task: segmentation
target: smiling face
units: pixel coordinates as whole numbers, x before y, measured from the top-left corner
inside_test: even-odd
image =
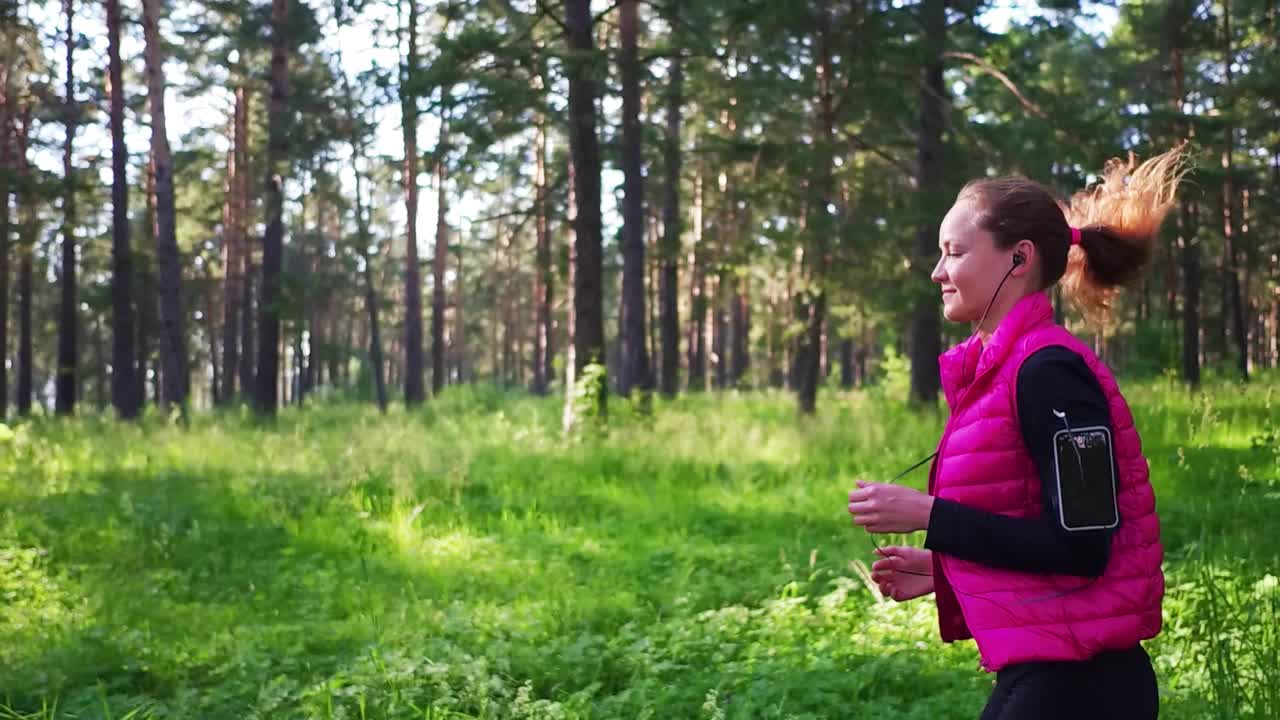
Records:
[[[960,199],[949,211],[941,223],[939,235],[940,258],[931,275],[931,279],[942,287],[943,315],[951,322],[979,322],[1011,264],[1014,248],[998,249],[991,233],[978,226],[979,213],[972,200]]]

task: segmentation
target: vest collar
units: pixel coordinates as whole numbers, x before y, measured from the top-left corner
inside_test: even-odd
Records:
[[[1053,308],[1046,292],[1034,292],[1019,300],[1002,320],[985,347],[977,333],[943,353],[939,358],[940,379],[948,406],[954,412],[965,391],[980,377],[990,369],[999,365],[1008,357],[1017,340],[1030,331],[1053,322]]]

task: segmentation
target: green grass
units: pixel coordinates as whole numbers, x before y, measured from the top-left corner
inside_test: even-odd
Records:
[[[976,717],[991,686],[971,645],[938,643],[931,602],[880,602],[860,578],[872,546],[849,523],[844,499],[855,478],[887,479],[933,449],[943,418],[913,415],[875,393],[824,394],[817,419],[797,423],[789,395],[767,393],[683,398],[641,418],[613,399],[610,434],[569,443],[559,436],[560,402],[458,388],[410,415],[333,402],[286,413],[271,427],[238,413],[199,416],[184,430],[150,417],[136,427],[87,416],[73,422],[33,421],[0,443],[0,718],[781,718],[876,717],[933,719]],[[1280,717],[1275,667],[1280,667],[1280,593],[1274,575],[1280,550],[1280,379],[1243,387],[1220,383],[1193,397],[1163,379],[1127,387],[1151,463],[1167,547],[1166,632],[1148,645],[1156,661],[1167,718]],[[922,486],[923,468],[906,481]]]

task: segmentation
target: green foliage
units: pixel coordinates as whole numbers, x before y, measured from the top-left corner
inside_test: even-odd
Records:
[[[813,422],[796,425],[790,399],[781,392],[657,398],[652,416],[615,412],[608,432],[565,442],[560,433],[560,398],[530,398],[481,385],[453,389],[413,414],[332,402],[284,412],[271,427],[234,413],[194,416],[184,429],[151,414],[135,426],[90,416],[71,422],[36,419],[0,436],[0,718],[808,718],[880,716],[929,720],[975,717],[990,687],[970,644],[940,645],[931,604],[882,602],[859,580],[871,547],[849,524],[842,499],[856,478],[886,479],[928,452],[942,420],[865,392],[828,394]],[[1149,644],[1163,692],[1162,718],[1274,718],[1277,614],[1275,575],[1280,456],[1259,438],[1276,431],[1267,397],[1279,386],[1275,378],[1254,382],[1249,397],[1225,383],[1193,396],[1163,379],[1126,386],[1157,485],[1167,555],[1166,631]],[[904,481],[922,487],[923,470]]]
[[[572,388],[572,396],[566,410],[570,417],[569,429],[577,433],[599,433],[604,431],[606,419],[607,369],[602,363],[592,362],[583,367]]]
[[[895,403],[906,403],[910,387],[911,363],[910,358],[899,353],[894,345],[890,345],[885,348],[884,357],[881,364],[883,375],[876,387],[885,399]]]

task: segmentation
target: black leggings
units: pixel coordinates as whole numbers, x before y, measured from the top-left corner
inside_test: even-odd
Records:
[[[1149,657],[1139,644],[1127,650],[1104,652],[1086,661],[1064,662],[1031,662],[1012,665],[998,671],[996,684],[980,720],[1047,720],[1083,718],[1087,720],[1155,720],[1159,704],[1156,679]]]

